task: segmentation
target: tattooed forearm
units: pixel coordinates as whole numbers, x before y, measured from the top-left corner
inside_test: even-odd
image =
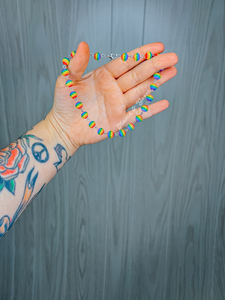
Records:
[[[4,149],[0,150],[0,238],[4,236],[9,230],[29,204],[36,198],[43,188],[71,157],[69,151],[66,146],[58,135],[54,133],[54,130],[47,128],[45,121],[41,121],[31,129],[21,136],[14,142]]]
[[[16,141],[12,143],[7,147],[0,151],[0,193],[5,190],[15,197],[19,197],[16,193],[16,187],[17,177],[21,174],[25,173],[31,160],[29,153],[32,153],[27,149],[31,149],[34,157],[37,161],[41,162],[45,162],[49,159],[49,154],[47,149],[41,142],[35,143],[31,146],[31,139],[34,140],[42,141],[44,140],[34,135],[25,133],[19,137]],[[11,219],[7,213],[3,216],[0,215],[0,239],[8,231],[24,210],[31,201],[37,196],[44,186],[44,184],[38,193],[37,193],[32,197],[33,192],[36,181],[38,176],[38,171],[33,177],[34,166],[29,172],[25,178],[26,179],[23,196],[19,205],[17,209],[12,218]],[[12,201],[10,195],[6,196],[7,201]],[[6,201],[2,199],[2,203],[6,203]]]
[[[39,192],[32,197],[32,196],[36,181],[38,177],[38,171],[33,177],[32,174],[34,170],[34,166],[28,174],[26,179],[23,196],[19,205],[15,213],[11,219],[10,219],[8,215],[4,215],[0,220],[0,238],[4,236],[6,233],[12,226],[18,218],[20,215],[33,199],[38,195],[45,185],[45,183],[42,187]]]

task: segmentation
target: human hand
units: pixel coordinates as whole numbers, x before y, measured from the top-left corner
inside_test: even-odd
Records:
[[[119,129],[117,125],[126,120],[123,127],[126,127],[128,123],[136,123],[135,116],[141,113],[141,107],[127,112],[125,111],[144,97],[149,89],[150,85],[154,81],[153,74],[162,69],[161,74],[162,77],[156,82],[158,87],[172,78],[178,73],[174,65],[178,62],[178,56],[174,53],[169,53],[161,54],[149,60],[142,58],[138,61],[128,57],[128,61],[123,61],[119,58],[113,60],[83,76],[82,76],[88,64],[90,55],[89,47],[86,42],[81,42],[79,45],[75,55],[70,61],[68,68],[69,72],[69,77],[74,83],[73,90],[77,92],[77,98],[73,100],[70,96],[70,89],[65,84],[67,78],[61,73],[57,79],[55,87],[54,102],[53,106],[46,118],[47,122],[52,124],[56,129],[69,137],[74,148],[74,152],[81,146],[85,144],[92,144],[108,138],[106,134],[100,135],[97,134],[97,130],[88,126],[87,120],[81,118],[81,111],[74,106],[77,100],[83,103],[83,110],[88,112],[88,117],[95,122],[98,127],[102,127],[107,132],[111,130],[116,133]],[[142,46],[127,53],[129,55],[136,53],[144,54],[150,50],[154,55],[164,51],[164,45],[159,42]],[[168,100],[162,100],[148,105],[150,109],[142,115],[144,120],[168,108],[169,104]]]

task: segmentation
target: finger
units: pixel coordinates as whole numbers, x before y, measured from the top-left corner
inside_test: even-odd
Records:
[[[104,66],[114,77],[115,78],[117,78],[140,63],[146,59],[145,57],[140,59],[139,61],[135,61],[134,59],[129,57],[127,61],[123,61],[120,56],[119,58],[113,60],[108,63]],[[143,54],[144,56],[146,52],[152,52],[154,55],[160,53],[164,51],[164,44],[159,42],[148,44],[147,44],[133,50],[127,53],[128,55],[132,55],[136,53]]]
[[[135,86],[141,83],[149,78],[155,73],[162,69],[168,68],[172,66],[178,62],[178,58],[176,54],[174,53],[165,53],[167,54],[162,54],[144,62],[138,65],[132,69],[128,72],[124,74],[117,79],[117,84],[121,89],[124,93],[125,92],[129,90]]]
[[[90,53],[89,47],[87,43],[83,41],[78,45],[78,47],[76,53],[72,59],[71,59],[69,64],[68,69],[70,73],[70,78],[74,81],[79,80],[87,67],[89,61]]]
[[[148,106],[148,111],[143,113],[142,116],[143,120],[153,116],[165,110],[169,107],[169,103],[168,100],[162,100],[149,105]],[[124,127],[126,127],[129,123],[133,123],[135,125],[136,125],[135,123],[138,123],[136,119],[136,116],[141,114],[142,111],[140,106],[137,109],[131,110],[126,113],[125,118]]]
[[[124,93],[124,102],[127,110],[129,108],[136,103],[147,96],[150,92],[150,86],[154,81],[154,77],[151,77],[128,91]],[[161,76],[161,77],[156,83],[158,87],[160,86],[171,79],[176,76],[177,72],[176,66],[172,66],[160,72]]]

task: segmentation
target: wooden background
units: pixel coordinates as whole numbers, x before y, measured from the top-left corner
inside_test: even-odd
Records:
[[[105,300],[225,300],[225,94],[225,0],[131,0],[66,0],[62,1],[0,0],[0,149],[6,146],[43,118],[52,107],[55,83],[61,71],[61,59],[77,48],[82,39],[89,44],[91,52],[110,53],[123,53],[145,44],[158,41],[165,43],[165,52],[174,52],[178,55],[177,76],[156,91],[155,100],[167,99],[171,104],[167,110],[141,123],[123,139],[119,137],[96,144],[82,147],[26,210],[8,233],[0,242],[0,299],[38,300],[42,299]],[[85,73],[109,61],[105,58],[98,62],[91,58]]]

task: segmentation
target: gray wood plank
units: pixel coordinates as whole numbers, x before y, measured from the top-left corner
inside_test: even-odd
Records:
[[[221,9],[222,2],[193,2],[193,10],[189,17],[193,27],[188,33],[187,42],[185,49],[190,48],[189,54],[185,52],[187,59],[181,69],[189,71],[183,73],[183,81],[191,88],[180,91],[181,86],[177,89],[183,103],[179,108],[179,112],[176,129],[176,146],[174,156],[174,173],[171,183],[170,200],[171,204],[167,254],[165,299],[211,299],[212,277],[213,238],[215,230],[215,218],[218,202],[218,194],[224,151],[224,140],[221,129],[224,125],[224,91],[220,89],[224,76],[224,68],[221,63],[224,59],[224,34],[221,26],[224,15]],[[212,57],[212,39],[214,49],[217,49],[217,55]],[[194,49],[199,49],[194,56]]]
[[[166,52],[176,52],[179,58],[178,75],[155,92],[155,101],[166,99],[171,103],[166,111],[139,124],[124,138],[109,139],[97,144],[81,147],[70,161],[44,189],[35,201],[28,207],[9,232],[0,242],[0,299],[98,299],[173,300],[188,299],[221,300],[225,298],[224,279],[224,148],[225,109],[224,72],[224,0],[172,1],[120,1],[116,0],[50,1],[8,1],[0,2],[0,113],[0,150],[43,118],[52,107],[55,82],[61,71],[61,59],[77,47],[83,39],[89,44],[91,52],[112,53],[123,53],[144,44],[159,41],[164,43]],[[85,73],[104,64],[106,59],[96,62],[91,57]]]
[[[214,244],[213,269],[213,280],[211,295],[211,299],[223,299],[225,294],[224,278],[225,276],[225,256],[224,252],[225,246],[224,223],[225,217],[224,218],[225,212],[225,159],[223,165],[223,170],[220,183],[218,204],[217,209],[215,232],[214,241],[213,246]]]

